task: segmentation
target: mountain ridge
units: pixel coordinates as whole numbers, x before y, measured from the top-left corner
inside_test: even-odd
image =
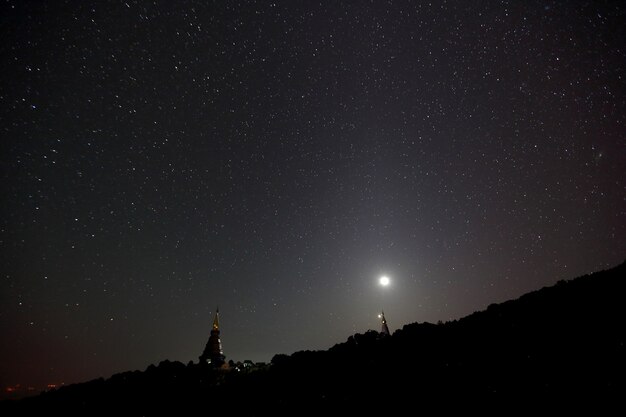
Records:
[[[616,267],[566,281],[525,294],[516,299],[489,305],[486,309],[446,323],[410,323],[386,337],[374,331],[354,335],[327,350],[300,351],[290,355],[275,355],[270,366],[240,371],[220,372],[203,365],[164,361],[157,367],[152,365],[146,370],[116,374],[106,381],[101,379],[66,387],[17,402],[4,402],[0,408],[16,413],[61,410],[66,414],[107,414],[113,412],[129,415],[154,415],[190,411],[209,401],[215,410],[235,411],[249,415],[263,415],[270,409],[274,414],[307,413],[330,408],[370,413],[395,407],[401,411],[417,395],[423,405],[456,406],[444,400],[451,397],[461,402],[477,404],[496,401],[522,401],[530,404],[548,400],[564,399],[573,402],[603,398],[603,404],[617,401],[624,391],[626,328],[625,324],[626,310],[623,302],[626,262]]]

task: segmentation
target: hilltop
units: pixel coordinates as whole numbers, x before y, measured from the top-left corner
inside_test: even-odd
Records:
[[[518,299],[491,305],[485,310],[454,321],[439,324],[421,323],[408,324],[385,338],[375,331],[355,335],[325,351],[303,351],[288,355],[275,355],[270,366],[227,372],[215,371],[206,366],[165,361],[142,372],[136,371],[66,387],[17,402],[4,402],[0,410],[21,414],[37,413],[151,415],[191,413],[195,410],[218,411],[244,415],[310,414],[326,410],[368,414],[380,410],[436,406],[440,409],[493,406],[502,403],[530,406],[547,402],[574,405],[580,403],[617,404],[624,392],[626,325],[624,295],[625,263],[615,268],[570,280],[526,294]]]

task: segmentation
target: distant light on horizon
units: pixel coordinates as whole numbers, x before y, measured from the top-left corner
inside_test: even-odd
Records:
[[[384,287],[385,287],[389,286],[390,282],[390,279],[386,276],[381,276],[379,280],[379,284]]]

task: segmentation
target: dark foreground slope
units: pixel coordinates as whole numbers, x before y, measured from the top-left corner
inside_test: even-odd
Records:
[[[206,367],[166,361],[143,372],[131,372],[117,375],[108,380],[99,380],[67,387],[19,402],[4,402],[0,412],[21,415],[43,414],[110,415],[224,414],[229,415],[310,415],[319,413],[374,414],[395,409],[414,414],[436,407],[440,410],[507,407],[500,410],[509,413],[524,407],[544,407],[546,403],[570,408],[579,404],[624,407],[621,399],[626,391],[624,282],[626,263],[621,266],[536,291],[453,322],[435,325],[426,323],[406,325],[389,337],[381,337],[374,332],[354,336],[326,351],[299,352],[290,356],[276,355],[269,369],[250,372],[215,372]]]

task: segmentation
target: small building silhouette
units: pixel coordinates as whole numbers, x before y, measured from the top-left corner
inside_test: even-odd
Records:
[[[381,318],[382,325],[380,334],[383,336],[388,336],[391,334],[390,333],[386,320],[384,313],[384,311],[381,311],[381,313],[379,316],[380,320]]]

